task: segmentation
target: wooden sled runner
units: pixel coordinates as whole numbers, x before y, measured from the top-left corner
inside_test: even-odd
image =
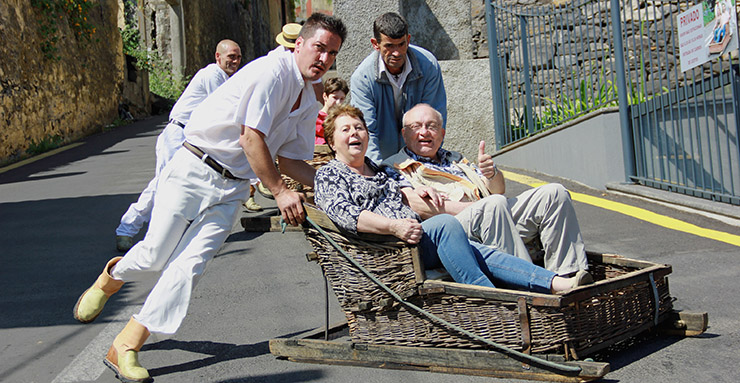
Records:
[[[707,329],[707,313],[692,314],[674,311],[666,277],[672,266],[630,259],[616,255],[588,253],[590,271],[597,283],[580,287],[562,295],[555,295],[467,285],[441,280],[428,279],[417,250],[391,237],[365,235],[358,237],[341,233],[321,211],[306,205],[311,224],[303,228],[314,249],[309,258],[319,263],[346,316],[346,324],[325,327],[296,338],[270,340],[270,352],[293,361],[423,370],[428,371],[538,380],[575,382],[599,379],[609,372],[609,363],[581,360],[593,353],[649,330],[658,329],[673,335],[699,335]]]

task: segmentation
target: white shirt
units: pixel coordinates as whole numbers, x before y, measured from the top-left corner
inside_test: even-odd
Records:
[[[284,46],[282,45],[278,45],[278,46],[269,52],[268,51],[268,56],[272,54],[288,51],[289,52],[290,50]],[[313,84],[320,84],[324,81],[320,78],[311,82]]]
[[[221,69],[216,63],[212,63],[201,69],[195,74],[186,88],[171,110],[169,117],[182,123],[187,124],[194,109],[210,94],[229,78],[228,74]]]
[[[269,55],[256,59],[243,67],[196,108],[185,130],[186,140],[204,151],[239,178],[257,178],[254,173],[239,142],[242,125],[258,130],[264,134],[266,144],[273,159],[278,155],[291,159],[308,160],[313,158],[316,116],[319,110],[311,84],[305,82],[295,61],[294,54],[288,51],[278,52],[273,51]],[[299,96],[301,101],[298,109],[292,113],[291,110]]]
[[[412,68],[408,55],[406,55],[406,58],[403,71],[400,74],[396,75],[391,74],[387,69],[381,55],[379,53],[378,58],[379,62],[380,74],[386,71],[386,75],[389,81],[392,86],[394,97],[394,102],[395,106],[396,114],[401,110],[401,101],[402,103],[401,95],[401,91],[406,79]]]

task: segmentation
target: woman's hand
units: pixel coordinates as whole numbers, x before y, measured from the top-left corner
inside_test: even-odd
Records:
[[[389,227],[393,235],[410,244],[417,244],[420,240],[423,233],[421,224],[415,220],[410,218],[405,218],[403,219],[393,219]]]

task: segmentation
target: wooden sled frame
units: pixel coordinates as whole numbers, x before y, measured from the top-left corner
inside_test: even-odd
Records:
[[[420,347],[386,344],[376,344],[353,341],[350,337],[347,323],[330,326],[328,322],[328,283],[325,276],[325,326],[295,338],[270,340],[270,351],[276,356],[299,362],[351,365],[382,368],[406,369],[507,378],[570,382],[587,381],[599,379],[609,372],[609,363],[577,360],[580,355],[586,355],[635,336],[645,331],[656,329],[670,335],[694,336],[702,333],[707,329],[708,317],[706,313],[679,313],[672,309],[659,313],[657,306],[655,320],[630,329],[609,340],[578,351],[565,345],[563,354],[539,353],[535,356],[548,361],[581,369],[579,373],[568,373],[497,352],[483,349],[428,347]],[[622,276],[577,289],[563,296],[499,289],[493,289],[427,279],[417,252],[413,252],[414,273],[419,292],[423,294],[445,293],[450,294],[462,294],[476,298],[515,302],[520,309],[522,323],[527,323],[528,305],[562,307],[589,296],[621,286],[627,286],[647,278],[651,280],[656,291],[654,278],[662,278],[671,271],[670,266],[628,259],[620,256],[590,253],[591,257],[597,256],[604,257],[608,261],[641,268],[644,272]],[[308,217],[327,230],[339,231],[323,212],[306,205]],[[528,332],[522,324],[522,350],[529,353]],[[360,302],[352,310],[367,310],[372,302]],[[316,260],[316,254],[311,253],[308,260]],[[388,237],[370,236],[378,240]]]

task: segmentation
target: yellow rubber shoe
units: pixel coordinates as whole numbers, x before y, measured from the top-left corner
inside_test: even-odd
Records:
[[[110,273],[113,267],[122,257],[115,257],[108,262],[103,271],[98,277],[94,284],[84,292],[79,298],[73,310],[73,314],[74,318],[83,323],[89,323],[96,319],[102,311],[105,304],[110,297],[121,288],[124,282],[113,278]]]
[[[119,355],[118,354],[112,345],[104,361],[106,366],[113,370],[119,380],[126,383],[146,383],[153,382],[153,380],[149,374],[148,370],[141,366],[138,360],[138,352],[133,350],[128,350]]]
[[[117,378],[123,382],[130,383],[153,382],[153,380],[146,369],[139,364],[138,357],[138,353],[141,348],[150,334],[147,328],[132,317],[121,332],[117,335],[104,360],[105,365],[112,369],[115,373]]]
[[[254,211],[258,212],[263,210],[263,208],[258,204],[256,202],[253,197],[249,197],[249,199],[243,204],[246,209],[250,211]]]

